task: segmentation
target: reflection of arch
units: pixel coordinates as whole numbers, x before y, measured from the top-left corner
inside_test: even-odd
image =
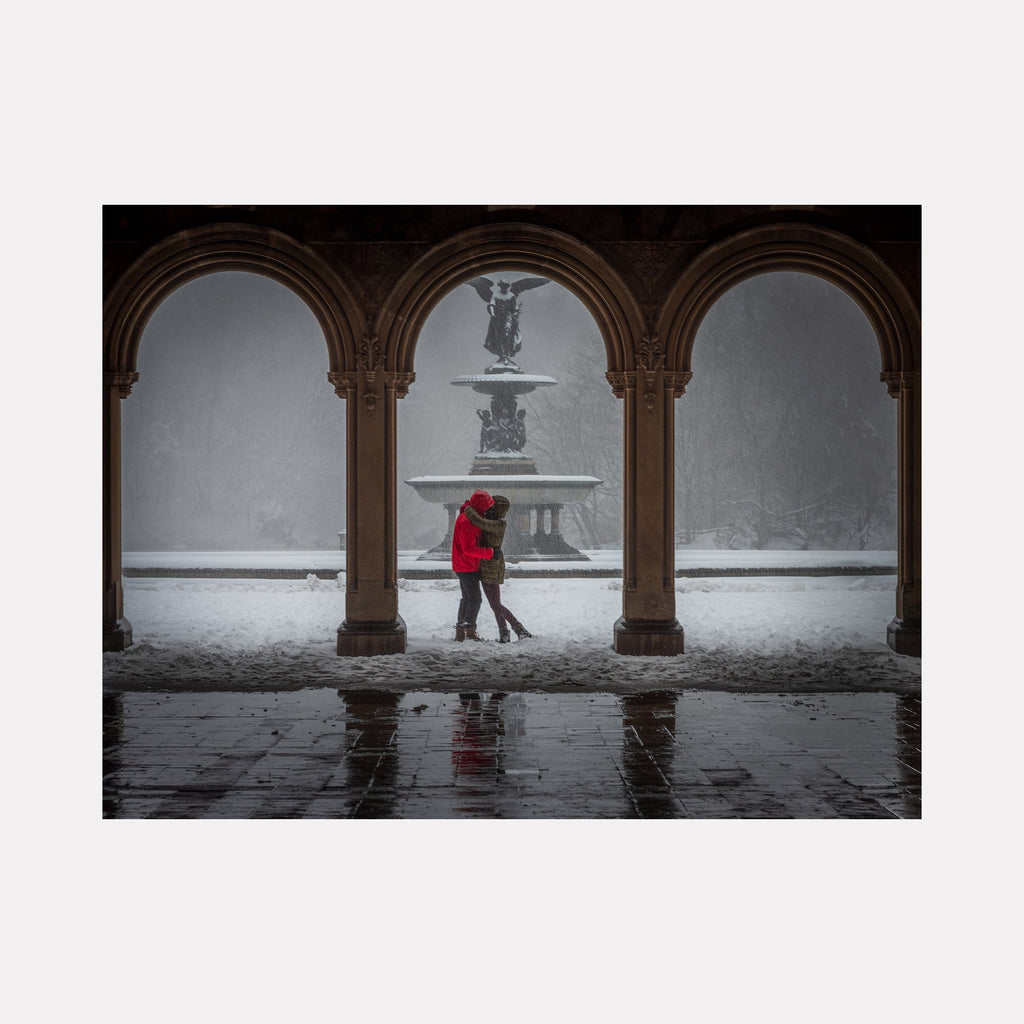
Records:
[[[620,371],[632,362],[633,339],[642,333],[642,318],[636,301],[612,268],[598,254],[574,238],[560,232],[527,224],[495,224],[470,230],[451,237],[422,257],[401,276],[390,294],[381,317],[381,337],[386,365],[401,373],[412,373],[416,342],[427,317],[440,300],[455,287],[473,277],[497,269],[521,271],[546,276],[570,290],[583,303],[599,327],[605,347],[608,371]]]
[[[874,330],[880,349],[880,378],[899,402],[898,573],[896,616],[889,626],[889,644],[900,653],[920,655],[921,603],[921,521],[920,316],[913,301],[891,268],[870,249],[839,233],[807,225],[779,224],[742,232],[709,247],[688,264],[669,293],[659,320],[659,335],[665,339],[665,367],[688,378],[696,334],[708,310],[729,288],[754,275],[778,271],[798,271],[821,277],[843,289],[862,309]]]

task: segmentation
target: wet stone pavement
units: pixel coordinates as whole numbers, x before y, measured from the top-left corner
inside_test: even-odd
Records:
[[[103,815],[109,818],[636,818],[920,818],[920,697],[883,693],[792,695],[745,695],[704,691],[668,694],[418,693],[354,692],[310,689],[278,693],[109,693],[104,698]]]

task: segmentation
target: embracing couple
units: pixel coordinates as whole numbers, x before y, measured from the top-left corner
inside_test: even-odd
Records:
[[[532,636],[501,602],[500,586],[504,582],[505,564],[501,546],[507,525],[504,518],[510,506],[508,499],[499,495],[492,497],[486,490],[476,490],[462,506],[454,526],[452,546],[452,567],[460,582],[461,593],[455,639],[460,642],[466,640],[483,641],[476,632],[477,616],[482,603],[481,587],[495,616],[498,626],[500,643],[510,643],[510,627],[521,640]]]

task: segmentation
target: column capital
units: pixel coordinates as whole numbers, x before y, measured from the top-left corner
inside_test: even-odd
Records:
[[[407,396],[410,386],[415,379],[415,372],[394,372],[388,371],[383,374],[385,389],[395,391],[396,398],[401,399]]]
[[[886,386],[890,396],[898,400],[904,392],[920,389],[920,371],[882,371],[879,378]]]
[[[666,389],[671,388],[673,393],[673,398],[679,398],[684,394],[685,390],[693,375],[692,371],[686,371],[672,372],[666,371],[664,374],[664,384]]]
[[[613,390],[615,397],[624,399],[627,389],[634,390],[636,386],[637,376],[635,371],[608,371],[605,375]]]
[[[104,386],[117,388],[119,392],[120,398],[125,399],[130,395],[132,387],[139,379],[139,374],[137,371],[104,373]]]
[[[329,371],[327,377],[339,398],[346,399],[353,397],[356,389],[356,376],[352,373],[341,373],[334,371]]]

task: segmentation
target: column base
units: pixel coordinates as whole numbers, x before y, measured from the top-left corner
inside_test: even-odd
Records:
[[[671,622],[662,621],[628,620],[621,616],[615,623],[613,631],[613,647],[618,654],[638,656],[673,656],[684,653],[684,629],[674,618]]]
[[[887,645],[898,654],[921,658],[921,627],[920,622],[911,622],[898,618],[894,618],[887,627]]]
[[[124,617],[111,624],[105,621],[103,625],[103,642],[102,651],[107,652],[124,651],[133,644],[133,635],[131,623]]]
[[[337,652],[338,656],[365,657],[381,655],[404,654],[406,650],[406,626],[403,619],[399,616],[391,622],[350,622],[346,619],[337,630]]]

